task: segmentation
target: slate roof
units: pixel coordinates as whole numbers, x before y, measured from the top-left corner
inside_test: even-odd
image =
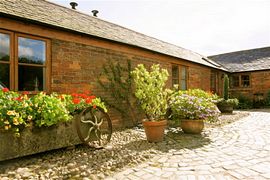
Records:
[[[270,47],[266,47],[262,48],[233,52],[211,56],[208,57],[213,60],[227,68],[230,72],[243,72],[248,71],[265,70],[270,69]]]
[[[32,22],[40,23],[77,32],[118,42],[139,47],[160,53],[179,58],[201,64],[207,66],[219,69],[225,69],[222,66],[199,54],[194,52],[177,46],[145,35],[123,27],[103,20],[80,12],[79,11],[68,8],[43,0],[0,0],[0,15],[5,15],[10,17],[21,18],[29,20]]]

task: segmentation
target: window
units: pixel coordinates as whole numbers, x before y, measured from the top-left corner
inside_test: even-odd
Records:
[[[187,90],[187,68],[185,66],[181,66],[181,82],[180,89],[183,90]]]
[[[172,68],[172,84],[173,88],[175,85],[179,85],[179,70],[177,65],[173,65]]]
[[[10,44],[11,38],[9,34],[4,33],[0,33],[0,84],[2,84],[9,88],[10,88],[10,53]]]
[[[234,88],[245,87],[243,88],[250,87],[250,75],[248,74],[242,74],[240,75],[232,75],[231,78],[231,87]]]
[[[231,86],[234,87],[239,87],[239,76],[238,75],[236,76],[232,76],[231,81]]]
[[[249,75],[241,75],[241,86],[244,87],[249,87],[250,85]]]
[[[217,87],[218,81],[217,83],[218,78],[216,77],[218,77],[218,73],[215,71],[211,70],[210,81],[210,88],[211,92],[216,93],[217,93]]]
[[[175,87],[173,86],[177,85],[179,89],[184,90],[188,89],[187,88],[187,68],[186,66],[172,65],[172,86]]]
[[[49,91],[50,67],[49,50],[50,44],[49,40],[41,38],[9,32],[0,31],[0,81],[6,86],[12,90],[25,91]]]

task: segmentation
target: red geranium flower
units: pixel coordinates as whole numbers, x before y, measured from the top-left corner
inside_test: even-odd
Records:
[[[96,109],[96,105],[93,105],[93,108]]]
[[[94,99],[97,97],[93,95],[91,96],[89,96],[89,98]]]
[[[84,101],[88,104],[92,103],[92,99],[88,97],[88,98]]]
[[[79,98],[80,97],[84,99],[86,99],[88,96],[85,94],[79,94]]]
[[[22,96],[18,96],[20,97],[15,98],[15,100],[20,101],[22,101],[23,97]]]
[[[3,88],[2,91],[4,92],[8,92],[10,90],[7,88]]]
[[[73,101],[74,104],[79,104],[80,103],[80,99],[78,98],[74,98]]]
[[[28,95],[30,93],[27,91],[22,92],[23,95]]]
[[[73,97],[77,97],[80,96],[76,93],[72,93],[71,96]]]

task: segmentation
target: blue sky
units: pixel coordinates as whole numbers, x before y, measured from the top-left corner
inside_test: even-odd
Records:
[[[89,14],[94,9],[100,10],[97,17],[117,24],[145,34],[176,45],[189,49],[204,55],[211,55],[241,50],[270,46],[270,0],[177,0],[136,0],[75,0],[79,5],[76,10]],[[49,0],[64,6],[70,7],[69,0]]]
[[[19,37],[19,57],[25,57],[30,58],[33,60],[41,60],[44,64],[45,60],[45,43],[46,42],[37,40],[21,37]]]

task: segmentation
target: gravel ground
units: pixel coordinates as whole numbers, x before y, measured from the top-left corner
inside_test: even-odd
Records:
[[[234,122],[249,115],[249,112],[245,111],[240,111],[234,110],[232,114],[226,114],[224,113],[220,116],[219,117],[217,121],[212,123],[205,123],[206,128],[213,127],[211,128],[216,127],[220,127]]]
[[[85,179],[103,179],[127,166],[133,167],[152,158],[157,154],[164,154],[172,149],[187,148],[194,148],[202,146],[205,144],[209,143],[209,139],[204,137],[207,134],[189,136],[185,134],[178,128],[169,128],[166,131],[166,136],[164,141],[159,143],[147,143],[144,132],[142,128],[136,126],[136,128],[115,132],[113,134],[111,142],[106,148],[98,150],[94,150],[84,146],[79,146],[73,149],[62,149],[39,154],[2,162],[0,162],[0,180],[11,179]],[[206,124],[206,128],[213,128],[225,125],[240,119],[248,115],[248,112],[240,111],[235,111],[233,115],[226,114],[222,115],[216,123],[210,124]],[[197,136],[196,141],[194,141],[194,136]]]

